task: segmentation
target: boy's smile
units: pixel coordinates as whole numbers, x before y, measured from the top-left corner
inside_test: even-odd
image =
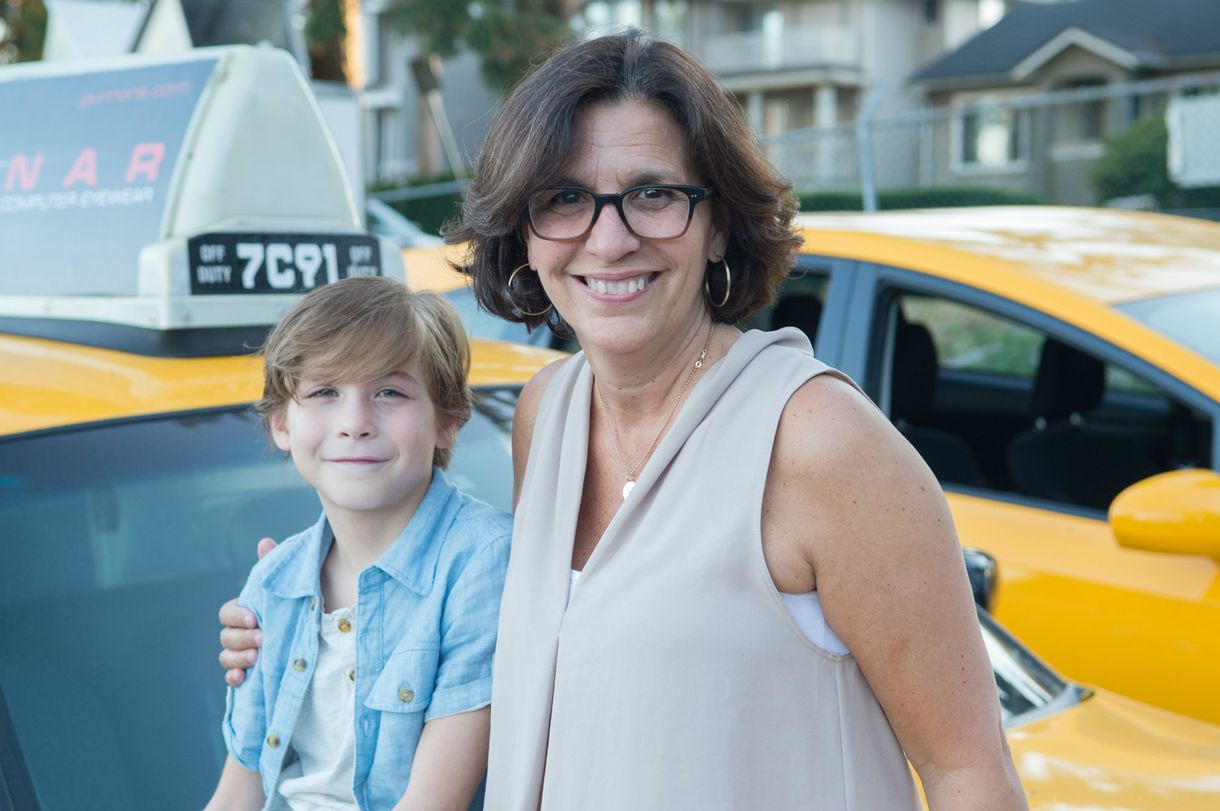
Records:
[[[425,386],[420,381],[419,368],[414,361],[404,370],[364,383],[344,383],[302,378],[294,400],[270,419],[273,439],[280,449],[289,452],[298,471],[317,492],[330,519],[346,522],[355,520],[371,528],[389,523],[404,527],[430,486],[434,452],[437,447],[451,447],[455,430],[438,425],[438,415]]]

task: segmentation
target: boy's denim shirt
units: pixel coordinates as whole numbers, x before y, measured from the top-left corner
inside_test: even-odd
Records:
[[[499,606],[508,561],[512,517],[458,491],[437,468],[432,483],[403,533],[373,566],[361,572],[357,586],[354,795],[362,810],[391,808],[406,790],[414,755],[425,721],[488,706],[491,699],[491,675]],[[248,670],[243,686],[229,689],[223,732],[228,750],[241,765],[260,773],[268,805],[274,795],[317,654],[322,603],[319,584],[320,568],[329,549],[331,534],[324,514],[314,526],[280,544],[253,568],[239,601],[257,615],[265,640],[257,664]],[[481,791],[472,807],[481,807]]]

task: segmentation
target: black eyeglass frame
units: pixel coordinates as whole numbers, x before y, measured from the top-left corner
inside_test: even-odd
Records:
[[[572,185],[550,185],[539,187],[529,194],[530,199],[542,191],[572,191],[587,194],[594,202],[593,213],[585,230],[576,236],[558,238],[545,236],[538,231],[533,222],[532,214],[528,202],[526,208],[526,217],[530,230],[541,239],[558,242],[573,242],[586,238],[596,223],[604,206],[613,204],[625,228],[636,237],[643,239],[675,239],[681,237],[688,231],[696,205],[714,195],[713,188],[678,184],[662,184],[650,183],[633,186],[617,194],[598,194],[586,188]],[[668,237],[651,237],[640,234],[631,226],[623,207],[623,202],[626,197],[642,190],[655,188],[678,191],[686,195],[688,200],[688,214],[683,228],[675,235]]]

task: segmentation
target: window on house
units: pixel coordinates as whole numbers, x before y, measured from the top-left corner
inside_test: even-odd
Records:
[[[588,36],[594,36],[610,32],[625,26],[639,26],[643,23],[640,0],[599,0],[585,5],[583,14]]]
[[[814,124],[814,90],[807,87],[799,90],[767,92],[764,97],[764,111],[763,132],[768,135],[783,133],[793,130],[811,128]]]
[[[778,26],[782,29],[782,13],[774,3],[766,3],[751,2],[734,4],[729,11],[735,20],[735,31],[761,31],[770,30]]]
[[[1067,102],[1059,109],[1054,117],[1055,143],[1065,144],[1094,143],[1103,140],[1105,133],[1105,122],[1106,100],[1099,97]],[[1067,82],[1059,86],[1059,90],[1086,90],[1103,88],[1107,83],[1101,79],[1082,79]]]
[[[963,167],[1000,168],[1025,161],[1028,157],[1028,112],[1007,107],[987,105],[964,109],[957,116],[959,131],[957,163]]]

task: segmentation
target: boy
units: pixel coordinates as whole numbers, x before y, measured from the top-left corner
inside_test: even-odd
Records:
[[[271,333],[264,349],[264,395],[258,405],[274,441],[318,494],[324,513],[314,526],[282,543],[254,566],[240,601],[255,613],[264,632],[264,650],[242,686],[231,688],[223,730],[229,755],[208,809],[440,809],[481,807],[481,781],[486,767],[492,655],[511,532],[511,517],[457,491],[443,475],[458,429],[470,417],[469,349],[458,315],[439,295],[412,293],[399,283],[383,278],[352,278],[319,288],[303,298]]]

